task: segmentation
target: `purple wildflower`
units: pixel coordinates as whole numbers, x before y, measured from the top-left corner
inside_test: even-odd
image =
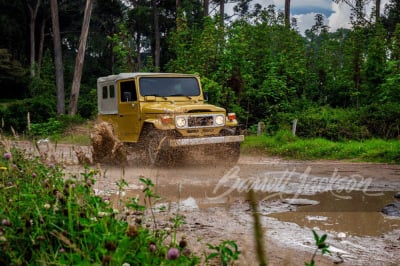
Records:
[[[2,225],[5,226],[9,226],[7,227],[11,226],[11,222],[9,220],[5,219],[2,220]]]
[[[10,160],[11,158],[11,153],[10,152],[6,152],[5,154],[4,152],[4,157],[6,160]]]
[[[167,259],[170,260],[174,260],[178,258],[179,256],[179,250],[176,248],[170,248],[168,251],[167,255]]]
[[[155,244],[154,243],[150,243],[149,248],[150,252],[154,253],[155,252],[157,248]]]

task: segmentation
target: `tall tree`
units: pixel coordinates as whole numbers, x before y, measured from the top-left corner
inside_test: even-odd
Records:
[[[157,0],[152,0],[153,16],[154,36],[154,48],[153,46],[154,54],[154,62],[156,69],[159,69],[160,67],[160,40],[161,36],[160,35],[159,20],[158,5]]]
[[[289,0],[285,0],[284,14],[285,18],[285,26],[286,28],[290,28],[290,9],[291,1]]]
[[[400,23],[400,0],[390,0],[390,2],[389,3],[385,5],[384,16],[382,16],[382,22],[384,26],[388,32],[389,37],[391,37],[395,31],[396,27],[397,24]]]
[[[203,9],[204,7],[204,16],[209,16],[209,4],[210,4],[209,0],[204,0]]]
[[[58,11],[58,5],[57,0],[50,0],[51,11],[52,21],[53,34],[54,54],[55,70],[56,84],[57,106],[57,114],[61,115],[65,113],[65,100],[64,81],[64,77],[62,59],[62,51],[61,44],[60,31]]]
[[[81,34],[79,42],[79,46],[78,53],[76,58],[73,81],[72,86],[69,105],[69,115],[76,115],[77,111],[81,79],[82,75],[86,46],[89,29],[93,0],[86,0],[86,4],[85,8]]]
[[[30,34],[30,69],[31,77],[35,77],[35,59],[36,61],[35,55],[36,53],[35,36],[36,20],[39,8],[41,4],[41,0],[33,1],[27,1],[27,5],[29,10],[30,20],[29,24]]]
[[[380,21],[380,10],[381,0],[375,0],[375,15],[376,23],[379,23]]]
[[[221,28],[224,28],[224,24],[225,12],[225,0],[220,0],[220,20],[221,20],[220,22]]]

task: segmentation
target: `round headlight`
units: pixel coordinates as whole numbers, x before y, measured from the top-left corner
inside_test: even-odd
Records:
[[[182,128],[186,126],[186,119],[183,117],[177,117],[176,120],[176,125],[178,128]]]
[[[224,125],[224,116],[222,115],[217,115],[215,118],[215,124],[219,126]]]

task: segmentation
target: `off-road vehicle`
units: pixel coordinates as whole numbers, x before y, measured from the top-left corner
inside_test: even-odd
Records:
[[[138,150],[141,146],[145,152],[147,161],[153,165],[172,159],[177,159],[186,148],[195,149],[206,148],[213,151],[219,157],[234,163],[238,160],[240,153],[240,142],[244,141],[244,136],[239,134],[238,122],[234,113],[226,113],[225,109],[207,103],[207,96],[202,90],[199,76],[188,74],[162,73],[123,73],[116,75],[112,75],[98,78],[97,83],[98,109],[98,117],[100,121],[108,123],[112,128],[113,133],[122,144],[133,144]]]

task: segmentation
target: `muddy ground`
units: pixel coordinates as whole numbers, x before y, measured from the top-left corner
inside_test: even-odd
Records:
[[[195,156],[189,157],[184,163],[169,167],[156,168],[143,166],[133,154],[129,159],[129,165],[122,167],[103,164],[90,166],[100,170],[95,187],[96,194],[113,196],[116,205],[118,197],[123,200],[133,197],[142,197],[143,184],[139,181],[140,177],[150,178],[154,182],[156,192],[162,198],[154,205],[159,226],[173,227],[167,219],[177,214],[185,216],[186,223],[180,227],[179,235],[186,234],[191,250],[199,254],[209,251],[205,243],[219,244],[223,240],[236,240],[242,255],[237,265],[258,265],[255,252],[253,232],[253,220],[247,198],[247,192],[251,187],[257,192],[258,208],[264,231],[264,242],[269,265],[304,265],[304,261],[309,261],[315,249],[312,230],[320,234],[328,234],[327,239],[332,255],[317,255],[316,265],[400,265],[400,218],[394,218],[383,215],[380,211],[384,206],[395,201],[394,196],[400,189],[400,165],[357,163],[337,161],[297,161],[253,155],[242,155],[238,163],[234,165],[224,164],[229,158],[195,160]],[[90,158],[90,148],[42,143],[41,149],[48,150],[48,157],[64,163],[66,175],[80,173],[84,168],[78,164],[75,152],[78,148]],[[120,195],[116,183],[123,179],[128,183]],[[18,143],[28,152],[36,152],[30,143]]]

